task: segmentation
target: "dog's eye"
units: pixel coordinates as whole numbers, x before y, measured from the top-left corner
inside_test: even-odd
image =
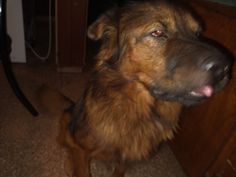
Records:
[[[166,36],[165,33],[161,30],[156,30],[152,32],[151,31],[151,35],[154,37],[165,37]]]

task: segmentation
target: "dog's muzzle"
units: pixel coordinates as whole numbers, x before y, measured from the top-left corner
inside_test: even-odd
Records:
[[[210,97],[223,88],[228,83],[230,76],[232,66],[232,62],[226,56],[219,52],[214,49],[214,52],[210,51],[203,51],[203,55],[195,56],[192,63],[187,62],[182,64],[183,65],[177,64],[177,68],[172,68],[173,76],[178,72],[178,69],[187,70],[189,67],[196,68],[188,73],[190,74],[181,76],[183,78],[188,78],[181,81],[175,78],[173,82],[181,82],[182,88],[173,88],[169,89],[162,85],[158,85],[158,83],[154,84],[150,89],[151,94],[158,99],[170,101],[177,101],[187,105],[195,104]],[[187,61],[187,59],[182,59]]]

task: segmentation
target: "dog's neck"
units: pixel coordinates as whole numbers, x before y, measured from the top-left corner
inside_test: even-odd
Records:
[[[174,133],[178,127],[178,123],[180,114],[182,109],[182,104],[181,104],[177,102],[162,101],[156,100],[155,103],[155,107],[157,112],[159,116],[159,121],[162,123],[164,130],[165,133],[162,135],[165,140],[170,139],[172,139],[174,135]]]
[[[102,137],[102,143],[104,144],[113,145],[120,150],[120,154],[123,159],[134,160],[138,160],[149,157],[163,140],[171,139],[173,136],[177,126],[178,116],[181,110],[181,104],[172,102],[160,101],[154,98],[146,87],[137,80],[128,80],[122,77],[120,73],[116,71],[112,71],[103,67],[103,69],[97,72],[92,84],[90,86],[85,105],[86,114],[91,129],[97,133],[93,136]],[[122,137],[126,137],[123,140]]]
[[[151,112],[158,115],[158,119],[164,123],[168,128],[173,129],[177,126],[178,118],[182,108],[182,104],[177,102],[159,100],[153,97],[150,93],[148,89],[140,82],[134,78],[129,79],[125,78],[118,72],[112,69],[108,68],[104,69],[102,66],[103,70],[98,72],[98,78],[94,81],[98,83],[94,84],[101,87],[100,88],[96,88],[98,92],[103,93],[102,95],[106,95],[108,99],[114,99],[116,104],[121,106],[126,104],[135,106],[135,109],[132,108],[131,110],[135,110],[137,115],[148,117]],[[112,76],[116,75],[116,77]],[[129,113],[132,114],[134,113]]]

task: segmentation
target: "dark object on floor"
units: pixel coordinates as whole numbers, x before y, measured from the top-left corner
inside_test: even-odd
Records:
[[[38,114],[38,112],[36,110],[27,99],[22,92],[16,80],[13,72],[11,66],[9,55],[11,51],[11,41],[10,37],[6,34],[6,1],[2,0],[0,0],[0,10],[1,8],[0,15],[0,37],[1,41],[0,48],[1,50],[0,55],[0,59],[2,63],[4,70],[5,73],[10,85],[14,92],[17,97],[21,102],[28,110],[33,116],[37,116]]]

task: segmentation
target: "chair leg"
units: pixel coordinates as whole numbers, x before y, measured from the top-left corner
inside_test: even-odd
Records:
[[[23,105],[24,105],[33,116],[37,116],[38,114],[38,112],[36,110],[28,100],[23,93],[19,87],[19,86],[15,78],[15,76],[12,70],[11,63],[9,56],[9,55],[11,51],[11,40],[6,31],[6,0],[0,0],[0,9],[1,7],[0,14],[0,37],[1,41],[0,42],[0,61],[2,61],[2,63],[4,70],[6,76],[9,82],[9,83],[15,94]]]
[[[19,87],[19,86],[16,80],[13,72],[11,66],[10,61],[5,61],[7,60],[9,60],[5,58],[5,59],[2,60],[2,64],[4,69],[5,74],[12,89],[14,93],[20,101],[27,109],[32,115],[36,117],[37,115],[38,117],[38,113],[37,111],[28,100],[23,93]]]

